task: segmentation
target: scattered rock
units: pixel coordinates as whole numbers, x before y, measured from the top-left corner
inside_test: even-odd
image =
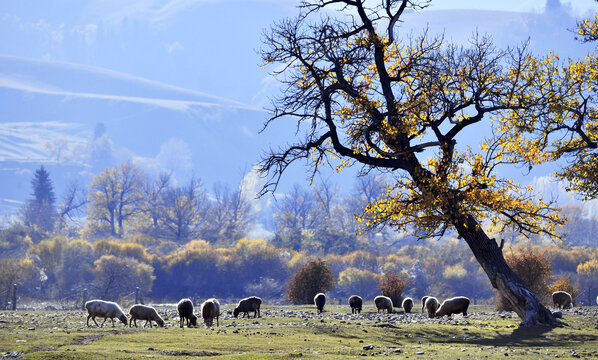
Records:
[[[363,348],[365,350],[372,350],[374,347],[374,345],[370,345],[372,344],[368,345],[364,345]]]

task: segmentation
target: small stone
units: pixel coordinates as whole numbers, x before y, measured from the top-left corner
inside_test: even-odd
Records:
[[[35,327],[31,327],[29,328],[27,329],[31,331],[35,330]]]
[[[422,351],[419,352],[416,352],[416,355],[423,355],[426,353]]]
[[[148,347],[147,350],[152,351],[154,351],[154,348],[152,347]]]
[[[363,349],[366,350],[371,350],[375,347],[374,346],[370,344],[371,345],[367,345],[363,346]]]
[[[562,318],[563,315],[562,312],[558,311],[554,312],[553,311],[553,316],[555,316],[557,318]]]

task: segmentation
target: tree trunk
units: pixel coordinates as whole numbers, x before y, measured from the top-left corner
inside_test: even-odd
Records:
[[[540,303],[534,293],[529,290],[523,282],[510,268],[507,264],[503,256],[502,249],[498,245],[494,239],[490,239],[471,215],[467,215],[462,217],[466,221],[458,221],[454,224],[460,236],[467,242],[475,257],[489,278],[493,287],[498,290],[522,320],[520,326],[557,326],[561,324],[550,311]]]

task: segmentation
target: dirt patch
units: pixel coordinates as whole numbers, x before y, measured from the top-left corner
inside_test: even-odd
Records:
[[[174,356],[217,356],[221,355],[220,353],[211,351],[190,351],[182,350],[184,351],[168,350],[163,350],[158,352],[163,355]]]
[[[103,335],[91,335],[89,336],[80,336],[76,337],[70,345],[88,345],[103,338]]]

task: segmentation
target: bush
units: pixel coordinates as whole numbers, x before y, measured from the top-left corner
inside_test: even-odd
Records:
[[[295,304],[311,304],[315,295],[320,292],[325,292],[331,290],[335,283],[335,278],[332,270],[326,261],[319,259],[310,262],[302,267],[294,273],[287,286],[287,300]]]
[[[102,299],[111,300],[115,300],[122,296],[126,296],[129,293],[134,292],[136,287],[139,287],[142,291],[147,292],[151,291],[154,279],[154,268],[150,265],[138,261],[132,258],[118,258],[113,255],[104,255],[94,262],[94,266],[93,271],[96,275],[95,285],[97,290],[97,295]]]
[[[389,297],[392,301],[395,307],[400,307],[401,305],[405,288],[411,284],[407,277],[401,274],[391,273],[386,273],[382,278],[380,282],[378,287],[380,288],[382,295]]]
[[[529,249],[518,248],[517,250],[510,249],[505,255],[505,259],[508,265],[525,284],[529,290],[536,294],[540,302],[546,305],[549,303],[551,293],[549,285],[552,279],[552,267],[548,251],[536,251]],[[500,311],[511,311],[512,309],[504,297],[498,292],[497,304],[496,308]]]

